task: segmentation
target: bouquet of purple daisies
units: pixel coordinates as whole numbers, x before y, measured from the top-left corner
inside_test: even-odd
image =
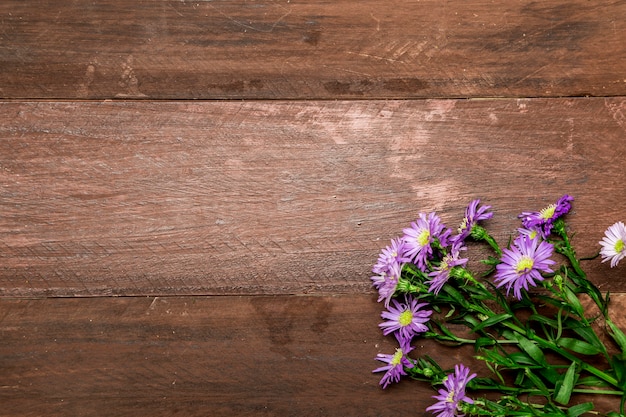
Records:
[[[441,417],[465,416],[560,416],[575,417],[591,413],[598,415],[593,402],[571,404],[572,396],[578,394],[612,395],[620,400],[619,410],[603,414],[610,417],[623,416],[626,399],[626,335],[613,322],[608,314],[609,294],[604,294],[588,279],[571,244],[564,217],[571,209],[572,196],[564,195],[555,203],[537,212],[521,212],[519,234],[503,249],[481,224],[492,217],[491,207],[474,200],[466,208],[464,217],[457,231],[447,228],[435,213],[422,214],[382,251],[373,269],[372,284],[385,308],[380,326],[384,335],[394,335],[399,345],[394,354],[379,354],[376,359],[384,364],[373,372],[384,372],[380,384],[385,388],[405,377],[428,382],[438,391],[433,404],[426,409]],[[428,338],[447,345],[473,345],[476,359],[484,362],[491,375],[479,377],[462,363],[447,371],[426,354],[416,359],[411,354],[415,338]],[[626,255],[626,226],[620,221],[608,228],[600,244],[599,255],[614,268]],[[481,260],[483,272],[478,277],[468,269],[468,241],[484,242],[490,254]],[[596,305],[597,311],[590,315],[580,301],[583,295]],[[502,394],[497,400],[477,395],[481,390]]]

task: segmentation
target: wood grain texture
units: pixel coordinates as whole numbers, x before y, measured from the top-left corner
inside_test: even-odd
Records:
[[[383,392],[378,385],[376,353],[392,353],[396,345],[378,331],[380,308],[369,282],[370,269],[380,250],[421,212],[437,211],[449,226],[459,223],[466,203],[477,197],[494,206],[495,216],[486,226],[503,243],[516,231],[519,211],[541,209],[566,192],[576,197],[569,219],[580,255],[594,254],[605,227],[625,218],[626,170],[626,2],[577,0],[537,1],[392,0],[124,1],[118,0],[30,1],[0,1],[0,414],[10,416],[423,416],[434,392],[425,385],[407,381]],[[625,329],[626,283],[623,268],[611,269],[597,259],[582,265],[602,291],[611,291],[616,324]],[[447,367],[461,361],[482,372],[469,349],[444,349],[424,341],[414,352],[430,354]],[[596,404],[602,410],[616,409],[616,399],[606,396]]]
[[[605,99],[462,100],[307,102],[130,102],[80,103],[4,102],[0,108],[0,294],[14,296],[53,296],[340,293],[368,291],[370,269],[380,250],[421,212],[437,211],[452,228],[459,223],[468,202],[477,197],[494,206],[495,218],[487,225],[498,241],[505,243],[519,225],[516,215],[523,210],[539,210],[567,192],[576,198],[570,221],[581,256],[595,253],[605,228],[624,217],[626,100]],[[595,260],[585,265],[598,285],[613,292],[626,290],[623,273]]]
[[[379,376],[370,372],[377,367],[376,354],[392,352],[395,348],[390,339],[383,339],[377,327],[380,306],[369,296],[343,297],[288,297],[139,298],[67,299],[0,301],[2,339],[0,359],[0,395],[4,412],[13,416],[99,415],[104,416],[146,415],[225,416],[289,415],[293,416],[386,415],[393,412],[405,413],[415,406],[423,409],[429,401],[430,387],[407,384],[384,393],[378,386]],[[441,359],[447,359],[433,351]]]
[[[381,363],[372,359],[379,353],[392,353],[396,346],[391,337],[384,338],[378,328],[380,305],[369,295],[336,296],[216,297],[175,297],[161,298],[123,297],[23,300],[0,299],[0,398],[3,416],[127,416],[134,415],[171,416],[386,416],[401,415],[432,416],[424,411],[435,393],[427,384],[406,380],[383,391],[378,385],[381,375],[370,373]],[[472,359],[472,349],[443,347],[421,340],[412,355],[430,355],[447,369],[461,360],[482,376],[490,375]],[[598,400],[596,407],[604,410],[616,409],[619,401],[607,395]],[[624,295],[613,297],[613,307],[618,311],[626,302]],[[626,326],[625,317],[617,317],[617,325]]]
[[[420,1],[389,0],[335,1],[163,1],[82,0],[69,2],[45,1],[5,1],[0,4],[0,98],[65,98],[202,99],[385,98],[585,96],[613,96],[626,94],[626,18],[626,3],[619,1],[562,0],[545,3],[526,0],[513,2],[424,0]]]

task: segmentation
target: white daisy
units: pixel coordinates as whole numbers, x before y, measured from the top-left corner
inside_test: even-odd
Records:
[[[605,235],[599,243],[602,247],[600,253],[603,257],[602,262],[610,260],[611,262],[611,267],[615,267],[619,262],[621,260],[626,257],[626,227],[623,222],[617,222],[611,226],[605,231]]]

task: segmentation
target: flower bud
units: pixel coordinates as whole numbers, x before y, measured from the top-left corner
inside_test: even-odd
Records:
[[[559,289],[561,292],[563,289],[563,277],[560,275],[558,274],[553,277],[553,282]]]
[[[471,230],[470,234],[472,238],[479,241],[484,240],[487,238],[488,234],[485,228],[482,227],[477,225],[474,225]]]

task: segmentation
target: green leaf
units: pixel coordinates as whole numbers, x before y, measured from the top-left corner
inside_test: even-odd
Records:
[[[557,342],[559,346],[584,355],[594,355],[598,354],[602,352],[602,350],[595,346],[587,342],[578,339],[562,337],[563,338],[558,339]]]
[[[606,322],[610,328],[610,332],[609,332],[612,337],[620,347],[622,351],[622,352],[626,352],[626,335],[609,319],[607,319]]]
[[[550,384],[555,385],[560,381],[563,379],[563,375],[559,373],[556,369],[550,366],[546,366],[548,367],[540,367],[542,368],[537,371],[545,380],[547,380]]]
[[[452,338],[456,339],[456,335],[449,330],[442,322],[432,320],[434,321],[431,322],[434,322],[439,328],[443,334],[451,338]]]
[[[549,318],[540,314],[533,314],[527,319],[530,321],[535,321],[549,326],[553,328],[558,328],[559,323],[555,320]]]
[[[520,335],[516,335],[516,339],[521,349],[525,352],[538,364],[544,366],[548,366],[545,356],[542,350],[532,341]]]
[[[618,355],[614,355],[611,359],[611,365],[617,379],[621,385],[621,389],[626,389],[626,360],[623,356],[623,353]]]
[[[512,369],[519,368],[525,368],[531,366],[537,366],[536,362],[529,356],[523,352],[513,352],[508,354],[507,358],[514,364],[520,366],[513,366],[515,365],[508,366]]]
[[[577,320],[572,318],[569,318],[564,321],[564,325],[566,329],[570,329],[577,333],[582,338],[586,340],[595,339],[595,334],[593,329]]]
[[[477,355],[476,358],[481,360],[487,363],[487,364],[492,363],[501,366],[508,367],[513,364],[509,357],[500,353],[494,349],[483,349],[480,355]]]
[[[460,292],[451,286],[449,285],[448,285],[443,287],[444,292],[446,292],[451,298],[453,300],[459,305],[464,306],[462,307],[467,307],[468,304],[467,301]]]
[[[446,314],[444,318],[449,318],[455,313],[456,309],[456,308],[452,305],[450,309],[447,314]]]
[[[576,313],[581,317],[584,315],[584,310],[581,303],[577,296],[571,289],[566,286],[563,289],[569,305],[573,308]]]
[[[465,315],[461,318],[463,318],[463,320],[470,328],[474,328],[480,324],[480,321],[476,318],[473,316],[469,315]]]
[[[496,324],[508,319],[512,317],[512,315],[508,313],[501,313],[503,314],[499,314],[492,316],[485,320],[480,323],[472,329],[473,332],[477,332],[481,330],[486,327],[490,327]]]
[[[555,397],[555,401],[563,405],[567,405],[570,399],[572,391],[574,387],[574,383],[576,375],[576,363],[572,362],[565,374],[563,381]]]
[[[594,405],[593,402],[585,402],[587,403],[583,403],[575,405],[571,407],[567,410],[567,413],[568,417],[577,417],[594,409]]]
[[[530,368],[526,368],[524,371],[525,376],[532,382],[537,389],[541,391],[543,396],[549,396],[549,391],[548,389],[538,376],[533,373]]]
[[[486,346],[492,346],[496,343],[492,338],[486,337],[480,337],[478,338],[477,338],[474,345],[476,351]]]
[[[602,379],[598,377],[592,375],[582,378],[580,378],[577,382],[578,385],[580,385],[588,387],[607,387],[612,386]]]

